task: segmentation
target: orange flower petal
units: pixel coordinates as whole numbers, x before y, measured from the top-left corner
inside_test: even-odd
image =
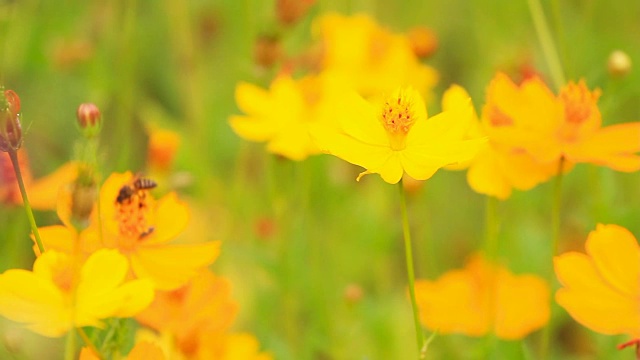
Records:
[[[600,165],[607,166],[619,171],[631,172],[640,170],[640,156],[635,154],[640,151],[640,122],[620,124],[610,126],[600,129],[589,137],[580,142],[576,142],[567,148],[567,157],[572,160],[578,162],[591,162]]]
[[[556,275],[564,287],[556,292],[556,301],[571,314],[576,321],[591,329],[605,334],[640,333],[640,313],[636,299],[628,297],[612,288],[602,280],[594,264],[588,256],[573,251],[559,256],[554,259],[554,264]]]
[[[619,292],[630,297],[637,297],[640,293],[640,248],[634,236],[625,228],[615,225],[605,225],[599,224],[596,229],[589,234],[585,247],[602,279]]]
[[[70,162],[64,164],[52,173],[31,183],[28,189],[29,193],[29,202],[34,209],[43,210],[51,210],[56,209],[56,207],[58,196],[58,190],[63,186],[74,182],[77,177],[78,171],[78,164],[74,162]]]

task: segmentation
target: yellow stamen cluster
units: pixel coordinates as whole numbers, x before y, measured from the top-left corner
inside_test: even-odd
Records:
[[[416,117],[413,111],[413,105],[410,98],[401,91],[388,98],[384,103],[381,113],[380,120],[388,134],[392,150],[402,150],[405,146],[405,138],[407,134],[416,121]]]

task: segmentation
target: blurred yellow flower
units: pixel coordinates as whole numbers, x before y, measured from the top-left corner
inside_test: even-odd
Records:
[[[116,251],[103,249],[93,254],[82,264],[79,259],[68,254],[55,251],[47,251],[35,260],[33,271],[18,269],[10,269],[0,275],[0,314],[8,319],[25,324],[31,330],[47,337],[60,337],[72,328],[87,326],[102,327],[101,319],[112,317],[129,317],[133,316],[149,305],[153,298],[153,286],[150,280],[126,280],[129,269],[127,259]]]
[[[550,290],[545,281],[534,275],[514,275],[506,267],[492,263],[478,255],[471,258],[464,269],[449,271],[435,281],[417,280],[415,284],[416,296],[420,313],[420,320],[425,327],[443,334],[458,333],[476,337],[483,336],[490,332],[494,332],[497,337],[508,340],[519,339],[542,327],[548,322],[550,314],[548,298]]]
[[[350,87],[355,89],[362,95],[366,97],[376,96],[382,93],[388,93],[399,87],[410,86],[415,88],[424,97],[429,97],[432,89],[438,81],[438,74],[434,69],[421,63],[415,54],[412,43],[406,36],[395,34],[380,26],[369,15],[361,14],[350,16],[346,16],[335,13],[328,13],[315,20],[313,27],[314,33],[321,43],[323,51],[322,68],[333,72],[347,80]]]
[[[179,201],[175,193],[169,193],[156,202],[148,190],[136,188],[135,182],[137,178],[128,172],[122,174],[114,173],[105,181],[100,191],[100,222],[95,211],[91,226],[77,235],[73,227],[69,225],[69,206],[62,206],[58,213],[65,226],[52,226],[41,228],[40,232],[45,248],[73,253],[79,251],[87,255],[101,247],[117,249],[129,259],[133,273],[139,278],[150,278],[158,289],[167,290],[176,288],[184,284],[200,270],[210,265],[219,256],[219,241],[175,244],[171,241],[182,232],[187,225],[189,218],[189,209],[183,202]]]
[[[370,103],[354,92],[345,94],[339,107],[340,111],[336,116],[334,125],[322,124],[315,125],[313,134],[321,148],[326,152],[367,169],[358,176],[358,180],[364,175],[378,173],[386,182],[394,184],[400,180],[404,172],[416,180],[425,180],[431,177],[439,168],[471,159],[486,141],[486,138],[462,139],[468,130],[473,110],[469,99],[463,106],[443,112],[428,119],[424,102],[419,93],[412,88],[401,88],[394,92],[380,103]]]
[[[640,339],[640,247],[635,237],[626,229],[617,225],[606,225],[600,224],[588,236],[585,246],[587,253],[569,252],[554,258],[555,273],[563,287],[556,294],[556,301],[578,322],[594,331],[605,334],[625,334],[635,339]]]
[[[309,132],[310,124],[330,118],[335,108],[335,100],[344,90],[344,86],[338,78],[328,73],[306,77],[296,81],[284,73],[274,79],[268,91],[248,83],[239,83],[236,88],[236,101],[239,107],[246,115],[230,117],[230,125],[239,136],[249,141],[266,142],[268,151],[293,160],[303,160],[310,156],[321,152],[311,138]]]
[[[502,124],[508,124],[513,126],[492,126],[488,135],[500,143],[524,149],[538,161],[544,164],[552,163],[564,158],[571,162],[586,162],[609,167],[616,170],[629,172],[640,170],[640,157],[636,153],[640,151],[640,122],[618,124],[601,128],[602,118],[596,102],[600,95],[600,90],[590,91],[583,80],[577,83],[571,82],[561,89],[560,95],[556,97],[539,77],[535,76],[524,80],[520,86],[516,85],[505,74],[498,74],[492,83],[492,94],[483,110],[483,117],[491,118]]]

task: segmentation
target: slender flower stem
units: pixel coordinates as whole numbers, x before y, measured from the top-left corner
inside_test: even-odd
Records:
[[[407,272],[409,285],[409,289],[411,300],[416,334],[417,346],[418,344],[419,359],[424,359],[426,355],[425,342],[424,334],[419,320],[417,303],[415,293],[415,280],[411,237],[406,202],[406,197],[402,180],[400,180],[399,185],[400,201],[402,220],[405,248],[405,254],[407,266]]]
[[[69,331],[66,338],[65,347],[64,360],[74,360],[76,351],[75,352],[76,345],[75,332],[73,331]]]
[[[497,258],[498,246],[498,231],[497,200],[494,196],[486,196],[485,203],[485,243],[484,248],[488,259],[493,261]]]
[[[30,225],[41,255],[45,250],[36,224],[32,209],[29,202],[22,175],[18,160],[17,150],[9,150],[8,153],[10,157],[16,177],[19,187],[23,201],[23,203]]]
[[[549,286],[553,289],[554,280],[553,257],[557,255],[560,233],[560,223],[562,199],[562,185],[563,169],[565,161],[564,157],[561,157],[559,161],[557,174],[554,185],[553,196],[553,203],[551,211],[552,239],[550,248],[551,258],[550,267],[547,274],[548,278],[547,279]],[[550,320],[544,329],[542,336],[540,358],[544,359],[548,357],[550,341],[552,335],[551,320],[553,317],[553,300],[551,302],[550,312],[551,310]]]
[[[541,44],[542,51],[551,74],[552,79],[557,90],[559,90],[566,82],[558,53],[544,14],[542,7],[539,0],[527,0],[529,8],[537,35]]]
[[[77,328],[78,333],[83,341],[84,343],[98,359],[103,359],[103,357],[98,350],[95,345],[89,338],[85,331],[81,328]]]

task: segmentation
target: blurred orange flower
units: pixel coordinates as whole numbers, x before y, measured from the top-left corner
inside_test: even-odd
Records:
[[[141,341],[137,342],[133,348],[126,357],[126,360],[163,360],[167,359],[167,358],[161,348],[155,344],[147,341]],[[80,351],[79,360],[100,360],[89,348],[85,347]]]
[[[314,127],[313,134],[319,146],[326,152],[367,169],[358,176],[358,180],[364,175],[378,173],[386,182],[394,184],[400,180],[404,173],[417,180],[425,180],[431,177],[439,168],[472,159],[487,139],[482,137],[463,139],[468,130],[472,113],[472,107],[469,99],[461,106],[428,118],[424,101],[418,92],[412,88],[402,88],[396,90],[382,101],[372,103],[367,101],[355,92],[345,94],[341,99],[340,112],[336,114],[335,125],[323,123]]]
[[[640,157],[636,154],[640,149],[640,122],[618,124],[601,128],[602,118],[596,102],[600,95],[600,90],[590,91],[583,80],[577,83],[570,82],[561,91],[559,96],[555,96],[538,76],[524,80],[520,86],[513,83],[506,75],[498,73],[491,84],[487,96],[487,103],[483,110],[483,118],[491,119],[494,126],[487,128],[490,138],[502,144],[525,150],[541,163],[548,164],[564,158],[571,162],[586,162],[609,167],[616,170],[629,172],[640,170]]]
[[[589,235],[585,243],[586,254],[571,251],[554,258],[555,272],[563,287],[556,294],[556,301],[578,322],[594,331],[605,334],[626,334],[635,339],[640,339],[640,247],[635,237],[626,229],[617,225],[599,225]]]
[[[31,271],[19,269],[10,269],[0,275],[0,314],[8,319],[25,324],[31,330],[47,337],[60,337],[72,328],[87,326],[102,327],[101,319],[112,317],[131,317],[147,307],[153,298],[153,287],[151,281],[143,279],[126,281],[129,268],[126,258],[116,251],[103,249],[93,254],[82,264],[77,257],[56,251],[48,251],[37,258]]]
[[[58,195],[58,190],[63,186],[72,182],[76,179],[78,171],[78,165],[74,162],[69,162],[64,164],[50,174],[38,179],[34,179],[30,171],[28,157],[24,148],[20,148],[17,153],[22,175],[28,194],[31,207],[38,210],[52,210],[56,208],[56,203]],[[18,186],[14,171],[9,156],[7,153],[0,153],[0,202],[15,204],[22,204],[22,198]]]
[[[478,193],[495,197],[502,200],[507,199],[511,194],[513,189],[528,190],[558,174],[559,162],[541,163],[522,148],[500,143],[497,139],[489,137],[488,144],[479,151],[476,157],[466,163],[448,167],[448,169],[459,169],[468,166],[467,180],[471,188]],[[493,133],[492,128],[497,127],[513,126],[513,123],[506,121],[496,113],[484,112],[481,123],[474,111],[474,113],[467,137],[480,136]],[[468,101],[469,96],[465,89],[457,85],[452,85],[443,95],[443,109],[446,110],[460,106]],[[489,86],[487,90],[487,99],[493,99],[497,88],[502,77],[498,76]],[[569,171],[573,165],[565,161],[563,165],[563,171]]]
[[[364,97],[377,96],[382,93],[388,93],[399,87],[412,86],[424,97],[429,98],[431,91],[438,80],[438,74],[434,69],[421,63],[415,54],[412,44],[406,36],[395,34],[377,24],[370,16],[363,14],[348,16],[341,15],[337,13],[328,13],[315,20],[313,29],[314,33],[321,43],[323,51],[322,68],[335,73],[347,80],[350,88],[354,88]]]
[[[181,141],[180,135],[174,131],[166,129],[162,129],[156,126],[150,125],[148,129],[149,137],[147,156],[147,164],[150,172],[155,173],[166,173],[172,168],[174,159]]]
[[[435,281],[417,280],[415,284],[416,296],[422,324],[429,329],[445,334],[456,333],[479,337],[493,331],[497,337],[508,340],[519,339],[542,327],[548,322],[550,314],[548,299],[550,290],[545,281],[534,275],[514,275],[504,266],[491,263],[479,255],[471,258],[464,269],[449,271]]]
[[[327,73],[315,76],[309,76],[296,81],[286,74],[282,74],[273,80],[268,91],[248,83],[239,83],[236,88],[236,101],[239,108],[247,115],[237,116],[232,116],[229,121],[232,128],[239,136],[249,141],[266,142],[268,151],[293,160],[303,160],[310,156],[321,152],[311,138],[309,131],[310,124],[330,118],[335,108],[334,103],[344,91],[344,86],[338,78]]]
[[[136,317],[140,323],[153,329],[160,333],[163,340],[168,341],[167,348],[172,349],[173,354],[172,358],[185,359],[202,359],[255,360],[272,358],[268,355],[259,352],[258,342],[253,336],[246,334],[229,334],[229,329],[235,318],[237,311],[237,303],[231,299],[231,285],[229,281],[208,271],[202,271],[199,275],[193,278],[187,285],[172,291],[158,291],[154,301],[149,308]]]
[[[189,210],[186,204],[178,200],[176,193],[169,193],[156,202],[147,189],[137,189],[134,183],[137,178],[128,172],[122,174],[114,173],[105,181],[100,191],[100,221],[95,210],[90,227],[78,234],[70,224],[69,206],[60,206],[58,213],[65,226],[52,226],[40,228],[40,234],[46,249],[54,249],[71,253],[78,251],[84,252],[86,256],[97,249],[103,247],[117,249],[129,259],[133,273],[139,278],[150,278],[158,289],[167,290],[176,288],[183,285],[200,270],[210,265],[218,257],[220,241],[175,244],[171,242],[186,228],[189,218]]]

